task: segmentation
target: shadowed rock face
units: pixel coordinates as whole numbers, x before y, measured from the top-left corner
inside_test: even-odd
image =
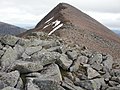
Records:
[[[25,37],[28,33],[30,33],[36,31],[41,31],[46,32],[49,34],[47,35],[55,34],[60,37],[67,43],[73,43],[81,46],[85,46],[95,51],[107,53],[111,54],[115,58],[120,58],[120,37],[118,36],[106,27],[94,19],[84,13],[76,8],[68,4],[64,3],[60,3],[51,11],[37,24],[35,28],[24,33],[19,36]]]
[[[0,35],[4,35],[8,34],[13,35],[17,35],[26,31],[27,30],[13,25],[11,25],[6,23],[0,22]]]

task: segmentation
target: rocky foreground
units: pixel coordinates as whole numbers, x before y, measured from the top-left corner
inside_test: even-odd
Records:
[[[30,34],[24,39],[9,35],[2,36],[0,39],[0,90],[120,90],[120,59],[115,60],[114,61],[112,56],[108,54],[104,53],[94,52],[89,50],[85,47],[80,47],[77,45],[70,45],[66,44],[58,37],[53,35],[49,37],[46,33],[40,32],[35,32]]]

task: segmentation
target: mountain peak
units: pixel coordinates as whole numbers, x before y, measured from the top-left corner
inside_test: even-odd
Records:
[[[36,31],[41,31],[49,33],[47,34],[49,35],[54,34],[60,37],[67,43],[73,43],[81,46],[85,46],[89,48],[90,49],[101,52],[108,53],[112,55],[116,58],[120,57],[120,37],[114,33],[109,29],[91,17],[73,6],[70,5],[66,3],[60,3],[52,10],[37,24],[35,28],[27,32],[22,34],[23,37],[27,35],[29,33]]]

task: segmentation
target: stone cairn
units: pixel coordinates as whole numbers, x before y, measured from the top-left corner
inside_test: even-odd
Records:
[[[25,38],[21,38],[10,35],[1,36],[0,39],[0,90],[120,90],[120,59],[113,60],[113,57],[110,55],[105,53],[101,53],[89,50],[84,46],[82,47],[75,45],[65,44],[63,40],[58,37],[54,35],[49,36],[45,33],[41,32],[34,32],[30,34]]]

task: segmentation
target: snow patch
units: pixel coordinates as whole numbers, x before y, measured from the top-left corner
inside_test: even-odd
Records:
[[[50,26],[50,24],[45,26],[44,25],[43,29],[48,28],[46,27]]]
[[[52,25],[54,25],[53,28],[60,24],[61,21],[57,20],[56,21],[52,22]],[[55,25],[54,24],[55,24]]]
[[[53,17],[49,19],[44,23],[47,23],[53,19],[55,17]]]
[[[50,35],[58,29],[64,25],[62,24],[59,25],[52,30],[48,35]]]

